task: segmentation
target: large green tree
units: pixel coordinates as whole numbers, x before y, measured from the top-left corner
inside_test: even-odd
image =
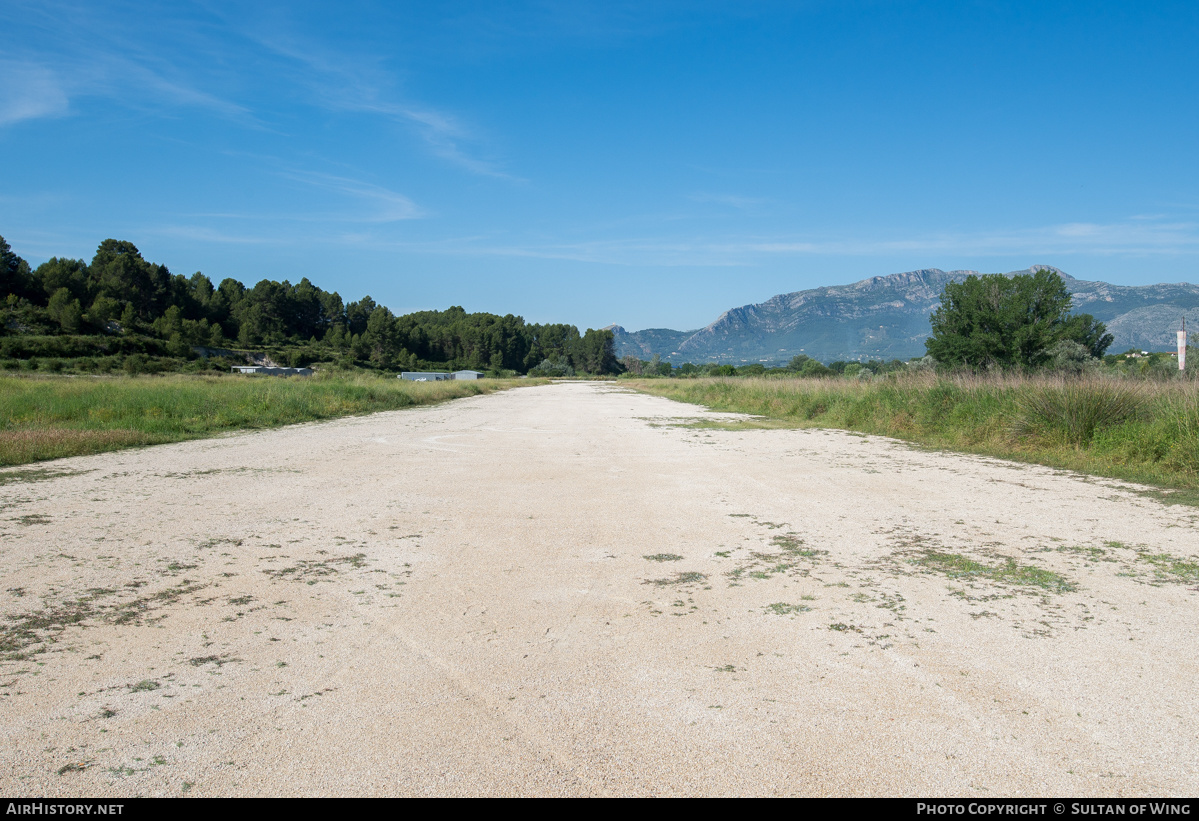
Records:
[[[160,315],[169,305],[171,275],[167,267],[147,262],[132,242],[107,239],[100,244],[89,268],[91,281],[89,290],[94,291],[96,295],[113,299],[123,304],[131,305],[140,319],[151,320]]]
[[[942,363],[971,367],[1036,367],[1050,360],[1049,349],[1062,340],[1073,340],[1085,346],[1092,356],[1100,357],[1113,340],[1103,325],[1087,314],[1070,316],[1072,298],[1062,278],[1054,271],[1041,269],[1032,273],[1013,276],[995,275],[970,276],[962,282],[946,284],[939,306],[930,317],[932,334],[926,343],[927,353]]]
[[[29,284],[30,270],[28,263],[12,251],[8,243],[0,235],[0,294],[11,293],[19,296],[24,295],[25,291]]]
[[[588,329],[575,345],[575,350],[570,354],[576,369],[592,374],[610,374],[619,373],[620,367],[615,355],[614,333],[610,330],[598,330]]]

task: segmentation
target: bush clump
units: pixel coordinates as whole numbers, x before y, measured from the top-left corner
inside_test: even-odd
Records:
[[[1087,380],[1037,386],[1024,391],[1017,401],[1019,412],[1013,426],[1014,432],[1020,435],[1036,435],[1059,439],[1074,446],[1089,444],[1098,431],[1117,426],[1140,415],[1145,404],[1141,395],[1133,388],[1107,380]]]
[[[528,376],[541,377],[571,377],[575,376],[575,369],[562,357],[554,360],[546,359],[528,371]]]

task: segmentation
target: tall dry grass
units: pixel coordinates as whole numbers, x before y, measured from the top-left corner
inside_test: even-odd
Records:
[[[829,427],[890,436],[930,446],[1018,459],[1174,488],[1199,489],[1199,382],[1191,380],[1162,381],[1128,380],[1096,374],[1074,378],[1049,375],[912,373],[875,381],[836,379],[721,378],[630,381],[639,390],[721,410],[761,415],[801,427]]]
[[[367,375],[298,378],[174,375],[148,377],[37,377],[4,375],[0,377],[0,466],[18,465],[41,460],[96,453],[125,447],[191,439],[240,428],[261,428],[434,403],[489,392],[509,384],[498,380],[416,383]]]

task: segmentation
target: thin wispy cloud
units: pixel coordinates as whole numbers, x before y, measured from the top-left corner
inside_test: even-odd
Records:
[[[406,196],[377,185],[345,177],[310,171],[281,172],[281,176],[353,199],[368,207],[365,213],[340,213],[333,219],[359,222],[382,223],[416,219],[425,215],[422,209]]]
[[[898,252],[912,252],[932,254],[993,255],[1047,254],[1166,255],[1199,253],[1199,223],[1134,220],[1104,224],[1076,222],[1017,230],[989,232],[937,233],[898,239],[785,240],[736,242],[714,247],[727,253],[752,252],[768,254],[888,255]]]
[[[54,41],[53,68],[46,66],[44,51],[25,44],[36,42],[36,37],[8,36],[6,43],[9,59],[0,64],[0,127],[26,119],[64,116],[74,111],[70,101],[91,98],[111,99],[131,108],[157,112],[174,107],[198,108],[248,123],[254,122],[247,107],[204,85],[214,85],[201,69],[187,63],[190,51],[183,43],[195,45],[196,35],[186,26],[173,26],[161,20],[152,39],[135,36],[142,19],[135,21],[95,13],[88,5],[49,2],[35,6],[17,2],[0,19],[11,32],[38,32]]]
[[[350,177],[303,169],[278,169],[273,175],[318,193],[314,197],[297,197],[304,202],[319,202],[320,206],[305,210],[262,212],[195,212],[177,215],[160,225],[148,225],[140,229],[143,234],[219,244],[293,247],[297,242],[314,243],[329,246],[360,246],[379,242],[375,231],[391,224],[425,217],[427,213],[408,197],[385,187]],[[248,223],[256,227],[248,231],[239,230]]]
[[[97,72],[98,77],[103,77],[103,82],[94,81],[89,85],[79,87],[82,92],[108,96],[119,96],[132,85],[143,89],[148,99],[158,103],[166,102],[174,106],[203,108],[227,118],[239,120],[246,124],[259,125],[248,107],[196,87],[181,79],[172,79],[143,64],[124,59],[114,59],[110,56],[92,69],[107,69],[106,73]]]
[[[517,181],[523,180],[474,155],[466,146],[478,141],[478,136],[462,124],[459,118],[426,105],[405,101],[397,91],[394,73],[384,68],[382,58],[376,55],[352,55],[336,52],[321,43],[294,33],[280,33],[277,19],[267,31],[262,27],[242,27],[242,34],[262,48],[300,68],[295,80],[311,89],[313,102],[330,111],[377,114],[414,131],[434,155],[474,174]]]
[[[738,195],[706,193],[692,194],[690,198],[694,202],[724,205],[743,210],[754,208],[766,204],[768,200],[761,198],[750,197]]]
[[[523,182],[523,179],[499,170],[494,164],[472,157],[462,147],[463,140],[468,136],[463,128],[453,119],[438,112],[402,108],[396,113],[415,124],[422,138],[434,154],[476,174],[515,181]]]
[[[54,2],[42,7],[23,5],[1,18],[44,30],[53,29],[53,38],[63,46],[56,54],[54,71],[26,55],[26,60],[10,59],[0,64],[0,127],[26,120],[70,114],[72,99],[111,98],[131,108],[161,113],[162,108],[198,108],[255,129],[266,128],[272,103],[237,99],[253,96],[255,83],[267,79],[278,88],[292,87],[295,97],[330,112],[375,114],[409,130],[437,157],[476,175],[521,181],[472,150],[480,137],[453,115],[403,98],[396,90],[395,71],[387,69],[382,56],[341,53],[312,38],[288,32],[288,21],[276,19],[254,28],[215,7],[207,7],[209,26],[197,26],[194,20],[177,20],[164,13],[154,20],[154,47],[132,34],[144,22],[96,17],[87,7]],[[244,45],[239,47],[227,38],[236,33]]]
[[[0,62],[0,127],[27,120],[49,117],[60,117],[69,113],[69,99],[56,72],[35,63],[7,60]]]
[[[265,245],[276,244],[280,243],[280,237],[276,235],[265,236],[261,235],[241,234],[213,229],[206,226],[166,224],[148,228],[144,230],[144,234],[211,243],[242,245]]]
[[[1168,255],[1199,255],[1199,223],[1131,220],[1105,224],[1079,222],[1002,232],[942,233],[892,239],[849,238],[821,239],[778,237],[730,237],[724,240],[681,238],[623,238],[565,243],[500,243],[493,238],[464,240],[457,243],[430,245],[422,249],[432,253],[474,254],[484,256],[556,259],[624,266],[753,267],[768,258],[826,256],[887,256],[920,254],[932,262],[943,256],[1041,256],[1086,254],[1139,256]]]
[[[298,241],[317,242],[327,245],[360,245],[378,240],[370,230],[332,230],[332,226],[347,225],[383,226],[426,216],[425,211],[409,198],[385,187],[347,177],[312,171],[291,169],[277,172],[276,176],[325,193],[342,201],[342,208],[329,201],[329,206],[306,211],[278,212],[201,212],[179,215],[183,219],[198,221],[187,223],[169,222],[163,225],[143,229],[149,234],[214,243],[244,245],[291,245]],[[237,226],[253,223],[257,228],[250,232],[238,231]],[[345,200],[354,204],[346,207]]]

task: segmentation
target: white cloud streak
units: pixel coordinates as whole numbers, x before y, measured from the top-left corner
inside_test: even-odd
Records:
[[[167,21],[140,19],[138,10],[126,10],[127,18],[101,14],[88,5],[46,0],[35,5],[16,1],[0,15],[0,28],[9,28],[7,60],[0,62],[0,127],[24,120],[63,116],[73,113],[71,101],[87,97],[111,98],[131,108],[158,111],[165,107],[201,108],[232,119],[256,125],[247,108],[201,87],[212,82],[199,67],[205,63],[194,51],[202,51],[200,40],[187,26]],[[155,37],[148,39],[135,35],[140,25],[155,24]],[[38,45],[52,42],[53,69],[46,66],[46,48]]]
[[[382,55],[340,53],[329,48],[319,38],[289,33],[290,22],[280,18],[250,25],[216,7],[207,7],[199,18],[177,18],[162,9],[143,15],[137,8],[125,8],[118,16],[98,14],[89,6],[46,0],[38,5],[17,1],[9,11],[0,10],[0,27],[21,27],[30,43],[52,40],[55,44],[54,70],[48,68],[32,45],[21,54],[21,36],[0,63],[0,128],[28,120],[70,115],[71,100],[92,97],[112,99],[132,108],[157,111],[163,107],[196,108],[259,130],[268,113],[254,114],[255,103],[234,101],[252,99],[255,84],[265,77],[275,86],[274,96],[289,88],[310,104],[327,111],[373,114],[409,129],[431,154],[473,174],[523,182],[477,154],[479,135],[451,114],[403,99],[396,91],[396,71],[386,69]],[[153,48],[137,32],[147,27],[153,28]],[[232,32],[242,39],[239,47],[225,37]]]
[[[344,215],[334,218],[341,221],[384,223],[415,219],[425,216],[424,211],[406,196],[377,185],[345,177],[310,171],[283,172],[282,176],[347,197],[358,200],[370,207],[367,214]]]
[[[268,51],[302,68],[298,80],[312,91],[314,103],[330,111],[376,114],[415,131],[433,154],[473,174],[517,181],[522,180],[501,170],[494,164],[473,156],[464,145],[479,139],[453,115],[425,106],[397,100],[392,73],[382,68],[380,58],[367,55],[350,55],[333,52],[322,44],[294,34],[280,34],[277,23],[268,34],[260,29],[244,30],[243,35]]]
[[[56,73],[49,69],[35,63],[6,60],[0,62],[0,127],[31,119],[65,116],[69,111],[69,100]]]
[[[720,204],[743,210],[749,209],[768,203],[766,199],[727,194],[698,193],[691,196],[690,199],[695,202]]]
[[[241,245],[292,245],[302,237],[303,241],[332,245],[355,246],[368,245],[375,241],[371,231],[343,231],[331,230],[334,225],[371,226],[378,227],[403,221],[423,218],[427,213],[408,197],[381,186],[346,177],[305,170],[278,171],[276,176],[358,203],[358,208],[333,207],[302,213],[203,213],[183,215],[193,220],[204,220],[224,227],[192,223],[172,223],[143,229],[144,233],[215,243]],[[257,232],[241,232],[235,228],[248,222],[258,225]]]
[[[899,239],[762,237],[698,240],[683,238],[626,238],[560,243],[499,243],[493,238],[404,246],[426,252],[566,260],[624,266],[671,267],[752,267],[766,260],[782,257],[922,255],[931,258],[946,256],[1040,256],[1091,255],[1130,256],[1199,256],[1199,222],[1129,220],[1116,223],[1070,223],[1010,231],[934,234]]]

